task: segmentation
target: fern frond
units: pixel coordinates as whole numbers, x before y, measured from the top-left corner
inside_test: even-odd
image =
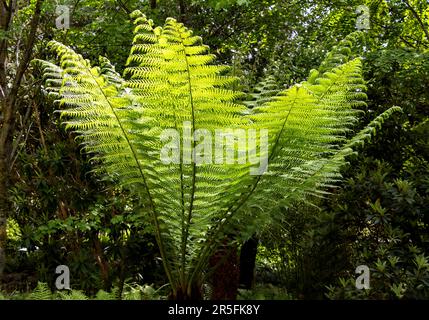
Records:
[[[355,51],[362,46],[365,35],[362,31],[356,31],[351,33],[339,42],[338,45],[334,46],[327,55],[321,64],[318,70],[318,74],[322,74],[340,66],[341,65],[346,63],[360,55]]]
[[[404,111],[399,107],[395,106],[388,109],[378,116],[368,124],[365,128],[358,132],[355,136],[350,139],[346,145],[346,147],[354,149],[365,146],[363,145],[370,140],[372,136],[376,135],[377,131],[382,128],[383,124],[386,120],[390,118],[396,113],[401,113]]]
[[[252,113],[246,116],[252,124],[253,128],[268,130],[270,134],[268,140],[268,171],[261,175],[245,182],[237,199],[224,212],[212,231],[212,238],[220,237],[226,232],[233,232],[236,228],[247,237],[251,236],[260,221],[268,221],[270,216],[276,214],[280,206],[289,206],[299,201],[307,201],[315,196],[320,197],[326,193],[325,188],[338,182],[341,177],[339,170],[345,162],[346,153],[351,152],[350,147],[341,152],[340,146],[346,143],[346,135],[356,123],[359,111],[354,108],[365,106],[366,88],[362,75],[362,67],[360,59],[349,60],[349,61],[322,74],[312,71],[308,80],[283,91],[269,102],[255,108]],[[200,261],[206,259],[215,249],[216,244],[209,240],[200,254]],[[263,151],[259,150],[258,156],[263,156]],[[202,268],[201,264],[195,269]],[[245,220],[247,225],[243,226]]]
[[[57,293],[60,300],[88,300],[89,298],[80,290],[71,290],[69,291],[60,291]]]
[[[47,283],[42,282],[38,282],[37,286],[34,290],[28,297],[29,300],[51,300],[52,298],[52,293]]]
[[[256,85],[253,92],[249,94],[250,98],[242,102],[250,109],[252,109],[258,106],[261,106],[266,103],[270,101],[278,94],[280,90],[278,85],[274,77],[269,75]]]
[[[339,144],[344,143],[346,134],[353,126],[357,120],[355,108],[364,104],[365,96],[364,92],[365,88],[361,73],[361,63],[359,59],[354,59],[316,79],[313,84],[306,81],[283,92],[276,100],[256,109],[255,114],[250,116],[261,128],[267,128],[274,133],[270,138],[269,172],[259,180],[258,192],[253,186],[249,192],[253,193],[252,200],[248,202],[246,206],[251,206],[255,203],[264,206],[264,211],[270,211],[274,203],[286,203],[290,198],[290,203],[301,197],[303,201],[307,195],[319,193],[324,184],[336,183],[338,175],[333,174],[321,176],[317,173],[332,160],[331,155],[335,154]],[[261,201],[265,198],[271,201]]]
[[[52,97],[56,100],[60,98],[59,91],[63,84],[63,77],[64,71],[62,68],[51,62],[38,59],[34,59],[31,63],[32,65],[41,70],[42,78],[44,85],[43,89],[47,95]]]
[[[193,36],[191,31],[173,19],[167,19],[164,28],[153,28],[153,23],[143,15],[136,13],[136,34],[125,74],[130,78],[124,83],[106,60],[101,60],[101,68],[93,68],[88,62],[68,48],[56,42],[50,42],[50,48],[58,55],[59,65],[63,70],[63,82],[60,92],[61,117],[67,119],[66,126],[79,134],[86,151],[94,154],[94,158],[104,163],[98,170],[117,177],[122,185],[141,193],[142,202],[152,213],[162,254],[169,251],[168,257],[165,253],[162,259],[171,278],[186,282],[185,276],[191,267],[199,247],[205,239],[212,220],[228,205],[228,194],[236,192],[239,186],[233,183],[248,172],[248,165],[215,166],[210,163],[199,165],[184,162],[183,153],[191,154],[196,145],[195,141],[188,146],[180,145],[181,160],[179,164],[165,165],[159,157],[163,144],[160,136],[164,129],[176,129],[183,135],[185,130],[184,123],[189,124],[190,131],[243,128],[247,125],[247,120],[239,118],[246,108],[234,102],[243,95],[228,88],[238,79],[224,75],[226,67],[212,64],[215,58],[201,42],[201,38]]]
[[[200,129],[213,132],[217,129],[230,128],[242,128],[247,122],[239,116],[246,108],[233,102],[243,94],[227,89],[238,79],[224,75],[226,67],[213,65],[214,57],[208,53],[208,47],[202,44],[201,38],[193,36],[191,31],[173,19],[167,19],[165,26],[158,32],[151,29],[158,39],[157,43],[150,44],[147,37],[135,38],[129,62],[136,64],[125,71],[130,77],[129,85],[144,104],[145,122],[149,125],[147,130],[152,130],[156,126],[159,130],[172,128],[184,134],[183,122],[189,123],[189,129],[193,132]],[[229,192],[231,192],[231,182],[237,179],[248,171],[248,166],[242,165],[215,168],[212,164],[184,164],[183,153],[192,151],[180,145],[180,164],[163,165],[159,160],[153,162],[153,167],[157,169],[157,180],[153,187],[157,188],[159,197],[155,199],[162,220],[170,223],[169,236],[177,256],[181,257],[180,264],[177,268],[183,281],[198,251],[198,244],[204,241],[212,221],[221,210],[227,206]],[[138,21],[144,25],[137,30],[151,30],[147,20],[142,18]],[[193,141],[192,150],[197,145]],[[163,148],[160,143],[157,148]]]

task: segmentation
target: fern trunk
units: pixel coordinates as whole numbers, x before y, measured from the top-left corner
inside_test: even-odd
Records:
[[[201,285],[195,283],[190,285],[184,284],[185,285],[179,287],[169,295],[169,300],[188,301],[194,301],[203,300],[203,295]]]
[[[233,239],[228,237],[224,242],[224,243],[215,253],[210,259],[210,269],[214,271],[211,277],[212,290],[210,299],[214,300],[236,300],[238,292],[239,280],[239,266],[237,245],[233,241]]]
[[[257,257],[258,237],[254,236],[246,241],[242,246],[240,254],[240,286],[245,289],[250,290],[252,289],[254,282],[255,275],[256,255]]]

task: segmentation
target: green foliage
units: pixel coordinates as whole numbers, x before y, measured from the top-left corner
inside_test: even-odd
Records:
[[[88,296],[80,290],[67,290],[52,292],[47,283],[39,282],[36,287],[31,293],[19,293],[15,292],[12,294],[0,295],[0,300],[4,299],[21,300],[154,300],[165,299],[159,293],[160,287],[157,291],[150,285],[141,286],[137,284],[125,284],[124,290],[119,295],[119,288],[115,287],[109,292],[100,289],[93,297]]]
[[[103,290],[99,290],[96,295],[95,298],[97,300],[116,300],[118,297],[118,292],[117,288],[114,288],[110,293]]]
[[[248,94],[248,96],[244,103],[247,107],[251,109],[257,106],[260,106],[274,99],[274,97],[278,94],[280,90],[278,85],[274,77],[270,75],[256,85],[253,90],[254,92]]]
[[[13,219],[8,219],[6,228],[7,236],[8,241],[17,242],[21,239],[22,235],[20,228],[17,222]]]
[[[40,282],[38,282],[37,286],[33,292],[29,294],[28,298],[31,300],[50,300],[52,296],[52,293],[49,287],[46,283]]]
[[[371,287],[367,290],[356,290],[355,282],[355,278],[340,278],[337,286],[328,286],[326,296],[330,299],[425,299],[429,293],[428,279],[429,281],[429,267],[428,258],[423,254],[414,253],[415,248],[409,247],[410,253],[405,256],[398,257],[395,253],[398,249],[391,251],[384,246],[376,253],[385,257],[380,258],[374,263],[370,265],[371,274],[370,283]]]
[[[400,105],[404,110],[410,125],[413,126],[427,119],[428,115],[429,95],[427,88],[427,84],[429,80],[429,53],[407,48],[397,48],[399,49],[382,50],[369,54],[365,74],[369,80],[369,94],[374,97],[371,107],[376,111],[381,106],[387,107],[394,105]]]
[[[337,230],[335,236],[331,233],[329,237],[340,236],[342,242],[349,247],[348,253],[343,252],[350,261],[351,269],[359,264],[367,264],[371,269],[371,289],[360,292],[352,287],[352,270],[342,275],[342,281],[329,286],[328,297],[335,299],[353,298],[366,299],[425,299],[429,294],[427,262],[428,227],[429,225],[427,204],[428,198],[427,178],[429,170],[428,162],[422,159],[418,140],[404,127],[402,135],[413,143],[407,146],[396,144],[389,146],[397,153],[402,153],[403,161],[399,163],[394,157],[392,162],[375,160],[370,156],[360,157],[361,162],[351,178],[347,180],[344,190],[331,205],[336,224],[348,226],[343,231]],[[385,145],[387,139],[392,139],[388,131],[379,136],[380,144]],[[373,147],[365,152],[372,152]],[[380,154],[379,157],[383,158],[385,154]]]
[[[292,295],[282,288],[271,285],[264,286],[258,286],[252,290],[246,290],[240,289],[239,291],[238,300],[291,300],[293,299]]]
[[[220,9],[227,8],[231,6],[236,4],[240,6],[243,5],[249,4],[251,2],[248,0],[224,0],[218,1],[212,0],[208,0],[206,1],[208,5],[213,7],[218,10]],[[192,1],[195,2],[197,5],[199,1]]]
[[[59,300],[88,300],[88,298],[82,291],[78,290],[72,290],[69,292],[64,292],[62,291],[58,292],[58,296]],[[98,298],[99,296],[97,295],[96,297]]]
[[[403,40],[394,32],[404,27],[399,21],[393,22],[398,16],[408,12],[398,10],[397,3],[383,3],[378,7],[371,1],[371,27],[364,42],[364,68],[368,86],[368,104],[365,122],[375,121],[357,135],[358,143],[349,142],[362,152],[357,156],[349,157],[350,169],[342,171],[346,179],[339,189],[333,190],[334,195],[319,203],[320,210],[298,206],[286,210],[285,219],[264,230],[261,240],[265,251],[261,252],[257,270],[263,283],[273,283],[284,286],[301,298],[323,298],[328,287],[328,297],[334,299],[390,299],[394,298],[417,299],[427,298],[427,274],[423,271],[417,273],[416,260],[421,255],[427,256],[427,210],[425,204],[428,200],[428,149],[427,128],[428,76],[427,52],[403,47]],[[366,263],[371,269],[371,290],[356,290],[355,285],[355,267]],[[378,130],[378,135],[362,149],[358,146],[364,142],[366,133],[371,135],[378,126],[377,122],[383,123],[383,130]],[[392,28],[383,28],[382,19],[390,19],[388,14],[383,14],[391,10]],[[385,119],[376,117],[388,108],[397,114]],[[342,8],[342,13],[332,11],[332,15],[353,14],[348,8]],[[427,2],[416,1],[411,4],[419,8],[427,7]],[[345,26],[338,19],[331,24],[340,32],[338,25]],[[414,40],[423,33],[421,29],[411,35]],[[404,112],[398,114],[395,105],[400,105]],[[386,266],[382,273],[376,266]],[[425,40],[417,46],[424,47]],[[409,243],[416,247],[409,248]],[[327,29],[323,34],[331,32]]]

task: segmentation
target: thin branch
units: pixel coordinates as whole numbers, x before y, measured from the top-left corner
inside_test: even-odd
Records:
[[[21,123],[21,130],[13,144],[12,150],[9,156],[9,159],[13,159],[15,156],[17,150],[22,138],[25,129],[25,125],[30,117],[31,107],[28,107],[25,114],[24,119],[20,121]],[[10,167],[10,171],[12,169],[14,161],[13,161]],[[30,127],[31,129],[31,124]]]
[[[421,18],[417,12],[410,4],[408,0],[404,0],[404,2],[412,13],[414,17],[415,17],[422,29],[425,34],[425,35],[429,42],[429,32],[427,28],[425,26]]]
[[[22,79],[30,61],[36,36],[37,27],[39,23],[40,16],[43,0],[38,0],[35,7],[33,16],[31,20],[30,26],[30,30],[25,47],[24,55],[22,59],[19,64],[18,69],[16,72],[15,80],[10,91],[9,97],[10,99],[9,104],[9,108],[3,111],[5,115],[5,121],[12,117],[13,107],[17,98],[18,90],[21,85]],[[4,132],[2,132],[2,139],[0,140],[0,144],[4,142]]]
[[[9,42],[7,37],[4,37],[0,42],[0,86],[3,92],[3,96],[6,97],[7,93],[6,71],[6,67],[8,55],[8,46]],[[15,0],[12,0],[8,6],[5,1],[2,1],[2,7],[0,13],[0,30],[5,31],[3,32],[8,32],[12,20],[13,14],[15,7]]]
[[[183,23],[184,21],[185,23],[185,19],[186,9],[185,0],[179,0],[179,21]]]
[[[8,10],[9,12],[9,7],[6,1],[4,0],[2,0],[3,5],[7,12]]]
[[[36,123],[38,127],[39,132],[42,146],[44,151],[47,156],[48,153],[48,149],[45,140],[43,132],[40,118],[40,114],[37,103],[33,102],[34,111]]]
[[[14,158],[9,167],[10,172],[11,171],[19,155],[22,151],[25,146],[28,139],[29,134],[31,130],[33,123],[33,121],[32,121],[29,126],[24,140],[23,143],[18,152],[16,152],[16,154]]]
[[[400,36],[399,37],[406,45],[410,47],[415,48],[415,45],[414,45],[405,39],[404,37]]]
[[[32,18],[30,24],[30,30],[26,42],[24,55],[18,67],[12,87],[2,105],[2,113],[4,117],[2,120],[2,125],[0,135],[0,145],[2,149],[2,156],[5,156],[4,152],[6,151],[5,147],[12,138],[12,133],[15,120],[15,107],[18,96],[18,92],[25,72],[29,64],[33,50],[34,42],[35,44],[36,33],[40,18],[43,0],[37,0]],[[14,0],[10,3],[13,4]],[[0,61],[1,63],[5,61]]]
[[[131,12],[131,10],[127,8],[125,4],[120,0],[115,1],[120,5],[123,10],[129,15]]]

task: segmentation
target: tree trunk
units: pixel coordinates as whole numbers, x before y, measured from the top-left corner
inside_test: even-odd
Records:
[[[153,10],[157,8],[157,1],[155,0],[150,0],[150,8]]]
[[[0,280],[1,282],[5,265],[6,232],[6,227],[8,208],[8,195],[7,197],[9,171],[6,151],[7,145],[1,141],[0,144]],[[7,73],[6,69],[7,61],[7,53],[8,43],[7,38],[3,38],[0,43],[0,100],[1,136],[6,128],[5,127],[6,112],[8,103],[8,90],[6,77]],[[10,1],[8,6],[3,0],[0,4],[0,31],[8,31],[11,22],[14,6],[14,1]]]
[[[239,276],[239,269],[237,247],[228,243],[230,239],[226,239],[224,243],[210,259],[210,268],[214,270],[211,279],[212,288],[211,299],[214,300],[235,300],[238,292]]]
[[[259,240],[254,236],[242,245],[240,256],[240,287],[248,290],[252,289],[254,283],[255,269],[256,262],[257,248]]]
[[[7,175],[5,174],[7,169],[7,165],[4,156],[0,156],[0,282],[2,279],[2,277],[5,266],[6,260],[5,262],[6,254],[5,256],[6,240],[7,240],[6,235],[6,227],[8,207],[7,190]]]
[[[198,285],[193,285],[190,293],[185,290],[183,290],[180,288],[169,296],[169,300],[188,301],[199,301],[203,299],[202,291],[200,286]]]
[[[19,63],[12,85],[9,91],[6,79],[7,70],[6,72],[8,46],[9,44],[6,38],[0,42],[0,96],[1,100],[0,107],[0,114],[2,118],[0,120],[0,280],[2,279],[5,263],[6,233],[6,226],[7,218],[12,207],[8,195],[10,180],[11,160],[13,159],[12,150],[16,113],[18,107],[16,103],[22,79],[28,67],[31,57],[36,35],[37,28],[39,23],[43,0],[37,0],[33,16],[30,23],[28,36],[25,45],[23,56]],[[0,27],[2,31],[8,31],[11,24],[13,15],[16,10],[16,0],[10,0],[8,6],[5,0],[0,2]]]
[[[179,0],[179,21],[183,23],[185,23],[186,22],[185,17],[186,11],[186,7],[185,0]]]

